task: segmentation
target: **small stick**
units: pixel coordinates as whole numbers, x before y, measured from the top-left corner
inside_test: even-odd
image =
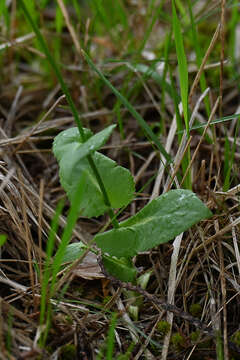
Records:
[[[176,306],[165,302],[154,295],[150,294],[139,286],[132,285],[131,283],[127,283],[117,279],[111,275],[106,271],[102,262],[101,256],[98,256],[97,260],[102,272],[107,279],[111,281],[111,283],[117,286],[117,287],[124,288],[130,291],[138,292],[140,294],[145,298],[157,306],[159,306],[165,310],[174,313],[174,315],[179,317],[187,321],[198,329],[204,334],[212,338],[217,337],[213,328],[208,326],[198,319],[194,317],[188,313],[184,311],[182,311]],[[238,346],[230,340],[229,340],[228,344],[231,349],[240,355],[240,347]]]

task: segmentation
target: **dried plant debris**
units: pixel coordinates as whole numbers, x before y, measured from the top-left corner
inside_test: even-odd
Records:
[[[240,272],[239,227],[240,222],[239,201],[240,188],[239,153],[239,15],[237,2],[213,1],[121,1],[87,2],[41,1],[29,2],[21,0],[2,2],[0,14],[1,39],[0,136],[0,360],[31,359],[167,359],[235,360],[240,358],[239,312]],[[52,151],[54,138],[60,133],[76,126],[76,116],[80,116],[81,124],[95,135],[108,128],[113,132],[109,140],[104,139],[96,150],[130,173],[137,189],[131,188],[131,201],[121,202],[126,206],[104,213],[96,211],[92,198],[92,213],[102,216],[86,217],[87,200],[76,218],[69,217],[75,198],[69,200],[60,182],[59,167]],[[191,189],[213,214],[168,242],[152,248],[147,246],[140,252],[128,251],[133,257],[134,279],[132,283],[119,280],[106,270],[105,254],[100,251],[93,239],[101,239],[104,233],[112,230],[111,220],[124,224],[160,195],[175,189]],[[73,111],[34,28],[24,15],[24,4],[33,22],[40,31],[67,87],[78,114]],[[66,262],[57,263],[68,231],[70,245],[76,244]],[[116,261],[125,271],[129,263],[119,257]],[[75,147],[72,154],[79,160]],[[99,188],[94,176],[91,181]]]

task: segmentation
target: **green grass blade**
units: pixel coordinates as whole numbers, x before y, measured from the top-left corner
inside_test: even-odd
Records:
[[[10,21],[11,23],[10,16],[10,11],[9,13],[6,1],[2,0],[0,2],[0,16],[3,16],[7,30],[8,33],[10,30]]]
[[[42,284],[41,291],[40,313],[40,322],[41,326],[44,322],[46,313],[46,308],[51,305],[47,302],[48,296],[48,285],[51,274],[51,260],[53,252],[55,240],[55,237],[58,229],[58,225],[59,217],[62,211],[64,204],[62,200],[57,206],[53,220],[52,220],[50,232],[48,237],[46,255],[47,253],[47,256],[45,264]]]
[[[32,28],[36,34],[38,40],[51,66],[55,73],[68,102],[71,109],[80,134],[83,142],[86,141],[81,119],[78,114],[77,109],[73,101],[67,86],[64,81],[60,71],[54,59],[51,54],[45,41],[38,27],[34,21],[25,5],[24,0],[19,0],[19,3],[27,20],[31,24]],[[118,223],[115,218],[105,187],[98,170],[90,154],[87,158],[101,190],[103,195],[104,202],[109,207],[108,213],[112,221],[114,227],[116,228],[118,227]]]
[[[230,18],[228,23],[230,35],[229,38],[229,53],[231,61],[233,61],[233,63],[235,63],[237,59],[236,58],[235,50],[236,42],[236,27],[239,22],[239,14],[238,5],[239,1],[237,0],[233,0],[232,11],[231,18]]]
[[[240,114],[235,114],[228,116],[219,118],[219,119],[214,120],[211,122],[210,122],[209,126],[211,125],[220,124],[226,122],[227,122],[233,119],[238,118],[240,117]],[[204,128],[207,124],[207,123],[204,124],[196,125],[190,128],[190,131],[193,130]]]
[[[152,32],[153,28],[155,24],[159,18],[161,11],[162,11],[163,1],[161,1],[161,2],[157,7],[157,9],[155,8],[152,9],[153,15],[153,16],[145,32],[143,40],[139,48],[138,52],[141,53],[143,49],[144,49],[147,42]]]
[[[53,296],[54,294],[57,274],[59,271],[62,264],[62,261],[66,248],[70,241],[73,229],[74,229],[76,222],[79,216],[79,202],[80,202],[85,190],[86,182],[86,177],[84,173],[80,181],[76,192],[76,196],[71,206],[67,219],[67,224],[64,229],[63,236],[62,234],[61,242],[57,251],[54,258],[53,264],[52,279],[50,295]]]
[[[179,70],[180,88],[181,98],[183,108],[183,112],[186,130],[189,138],[189,122],[188,99],[188,71],[187,60],[186,55],[184,50],[183,39],[180,23],[177,16],[175,4],[175,0],[172,0],[172,16],[173,30],[175,41],[176,51]],[[188,148],[187,153],[183,161],[183,172],[185,172],[186,168],[190,162],[191,155],[190,152],[190,148]],[[189,172],[186,178],[184,183],[184,187],[191,189],[191,173]]]
[[[162,85],[162,89],[161,94],[162,92],[161,101],[161,109],[164,114],[165,110],[165,95],[166,85],[167,81],[166,81],[168,69],[169,67],[169,56],[171,43],[172,33],[172,25],[168,33],[166,34],[164,44],[164,68],[162,77],[163,79]],[[172,88],[173,87],[170,87],[170,92]]]
[[[176,6],[180,13],[182,17],[186,16],[186,12],[184,7],[180,0],[175,0]]]
[[[97,33],[102,33],[106,34],[106,31],[113,41],[119,41],[123,40],[119,38],[119,32],[115,30],[117,24],[121,25],[123,30],[127,31],[129,38],[131,38],[131,30],[129,30],[128,15],[123,1],[119,0],[112,1],[112,0],[93,0],[89,2],[91,7],[94,14],[95,22],[94,26]]]
[[[113,358],[114,343],[115,337],[114,331],[116,327],[117,323],[117,313],[113,313],[110,326],[108,333],[107,342],[107,347],[106,360],[112,360]]]
[[[64,202],[60,201],[57,206],[56,210],[55,215],[52,221],[49,235],[47,243],[47,252],[46,250],[47,258],[45,264],[42,284],[41,289],[40,313],[40,325],[45,324],[45,328],[43,333],[39,341],[42,348],[44,349],[47,338],[51,322],[51,306],[49,290],[49,282],[50,280],[52,267],[51,266],[51,262],[54,246],[56,233],[57,233],[60,214],[62,213]]]
[[[31,15],[31,16],[36,24],[37,22],[38,24],[39,14],[39,13],[36,8],[36,2],[34,1],[23,0],[25,6],[27,10]]]
[[[39,5],[41,9],[44,9],[47,5],[49,1],[50,0],[41,0]]]
[[[54,42],[55,58],[57,62],[60,62],[61,55],[61,35],[64,24],[62,11],[61,11],[60,7],[57,7],[56,10],[55,21],[55,25],[57,36]]]
[[[218,330],[216,336],[216,352],[217,360],[224,360],[224,356],[223,343],[221,334],[220,330]]]
[[[73,0],[73,5],[77,15],[78,19],[79,22],[81,19],[81,9],[80,4],[78,0]]]
[[[103,81],[112,91],[115,95],[124,105],[129,111],[137,121],[142,128],[149,137],[155,144],[168,162],[172,161],[170,156],[166,151],[160,142],[158,138],[153,132],[142,117],[141,116],[134,108],[126,98],[109,82],[103,74],[94,64],[86,52],[82,50],[83,53],[86,60],[89,65],[99,76]]]
[[[41,294],[40,315],[40,323],[42,326],[45,322],[46,327],[42,337],[40,340],[40,345],[44,348],[51,322],[51,305],[50,300],[54,295],[55,287],[57,280],[57,274],[59,271],[62,263],[62,259],[67,246],[71,238],[72,231],[76,223],[78,216],[78,200],[82,195],[84,191],[85,187],[85,177],[83,176],[79,184],[76,194],[76,199],[73,203],[70,209],[67,219],[67,224],[64,230],[60,245],[54,258],[52,265],[51,266],[51,261],[53,253],[55,237],[58,227],[58,220],[63,208],[63,202],[59,203],[56,212],[55,216],[52,223],[51,230],[48,240],[47,247],[47,257],[43,279]],[[51,277],[50,291],[48,291],[48,284]]]
[[[224,177],[223,191],[227,191],[229,188],[229,179],[231,171],[231,167],[230,152],[230,145],[229,140],[227,134],[225,138],[224,151],[224,167],[223,171]]]
[[[7,236],[4,234],[0,234],[0,248],[3,246],[7,239]]]
[[[132,65],[128,67],[134,71],[136,70],[144,74],[144,79],[152,78],[161,88],[161,92],[166,90],[171,97],[172,95],[173,90],[174,91],[178,103],[181,101],[180,97],[177,93],[174,87],[174,90],[171,84],[166,80],[166,74],[161,76],[157,71],[156,69],[156,65],[154,63],[150,66],[148,66],[144,64],[139,63],[134,65]]]
[[[182,118],[179,111],[179,104],[177,96],[177,93],[174,86],[174,81],[171,67],[169,67],[169,73],[171,84],[171,94],[174,106],[174,111],[175,109],[177,127],[178,133],[177,132],[178,138],[178,140],[179,144],[180,144],[182,136],[183,127],[183,123]]]
[[[188,0],[188,6],[190,17],[191,24],[192,40],[193,45],[195,50],[197,66],[200,68],[203,56],[202,55],[198,37],[196,26],[192,10],[192,4],[191,0]],[[200,83],[201,91],[204,92],[207,87],[207,84],[204,72],[203,72],[200,78]],[[209,96],[207,95],[204,99],[205,106],[208,117],[210,116],[210,105]]]
[[[110,21],[105,8],[102,0],[92,0],[92,2],[91,6],[94,7],[95,10],[97,15],[98,15],[101,21],[109,32],[110,35],[112,33],[111,28],[112,30],[112,25]]]
[[[237,145],[237,141],[239,130],[239,121],[236,126],[234,140],[231,151],[230,150],[230,146],[228,136],[226,135],[224,150],[224,179],[223,190],[224,192],[229,190],[231,184],[231,180],[230,177],[233,169],[235,154]]]
[[[186,55],[184,50],[183,39],[180,23],[177,16],[175,4],[174,0],[172,0],[173,25],[173,30],[175,41],[176,48],[177,58],[179,69],[180,87],[181,99],[183,107],[184,118],[185,122],[186,130],[189,136],[189,124],[188,101],[188,71],[187,60]]]
[[[38,40],[48,60],[54,71],[63,91],[66,96],[66,98],[73,114],[75,121],[77,125],[83,141],[85,140],[85,138],[82,123],[69,91],[64,81],[60,71],[53,57],[50,52],[44,39],[39,29],[34,20],[30,14],[23,0],[19,0],[19,3],[22,9],[25,16],[36,34]]]

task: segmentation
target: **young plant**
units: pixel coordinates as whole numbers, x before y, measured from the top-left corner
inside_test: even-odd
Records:
[[[191,190],[177,189],[160,196],[148,204],[136,214],[123,222],[119,223],[117,227],[105,232],[97,234],[94,239],[97,246],[102,252],[103,263],[108,272],[123,281],[130,281],[135,282],[137,273],[132,261],[133,257],[140,252],[145,251],[170,240],[201,220],[211,216],[211,212]],[[85,176],[86,181],[85,190],[79,202],[78,208],[79,214],[89,217],[98,216],[108,211],[100,188],[95,178],[91,168],[87,160],[87,156],[91,155],[102,178],[112,208],[116,209],[128,205],[134,198],[134,181],[130,171],[118,165],[112,160],[98,152],[116,126],[112,125],[93,136],[90,130],[84,129],[86,139],[83,143],[77,128],[68,129],[60,133],[54,140],[53,151],[59,163],[60,171],[60,181],[72,203],[76,197],[76,189],[82,176]],[[63,260],[72,261],[78,258],[85,249],[82,243],[70,245]]]
[[[110,126],[95,135],[88,129],[84,129],[76,107],[59,69],[34,19],[29,12],[24,0],[18,0],[26,18],[34,31],[41,47],[59,82],[74,116],[77,127],[62,132],[54,139],[53,151],[59,163],[60,171],[60,181],[77,213],[89,217],[98,216],[107,212],[111,219],[114,229],[95,235],[95,244],[102,250],[103,263],[108,272],[123,281],[136,281],[136,269],[132,262],[132,257],[138,253],[149,249],[162,243],[167,242],[199,221],[212,215],[210,210],[199,200],[195,194],[188,190],[173,190],[157,198],[147,205],[139,212],[119,225],[112,210],[127,206],[134,198],[134,181],[130,171],[118,165],[112,160],[97,151],[104,145],[114,129],[115,125]],[[89,65],[135,118],[148,137],[153,141],[160,152],[169,163],[171,158],[149,126],[141,116],[128,101],[106,78],[95,66],[88,54],[82,50],[83,56]],[[68,231],[63,242],[64,246],[56,254],[52,285],[56,281],[57,270],[64,261],[64,252],[66,257],[75,260],[84,250],[83,244],[72,244],[70,249],[65,247],[70,239]],[[185,63],[180,66],[181,78],[181,93],[187,130],[189,131],[187,120],[187,81],[183,74],[186,67]],[[176,34],[179,27],[178,19],[175,15],[174,20]],[[82,181],[85,185],[84,191],[78,188]],[[179,56],[184,52],[182,44],[179,50]],[[76,222],[74,209],[74,217],[71,226]],[[74,246],[76,250],[73,254]],[[76,195],[80,192],[81,196]]]

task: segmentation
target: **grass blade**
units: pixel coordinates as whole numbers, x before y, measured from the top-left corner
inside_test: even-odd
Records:
[[[44,346],[45,341],[47,337],[47,334],[50,322],[51,304],[49,300],[48,284],[51,276],[51,265],[50,265],[54,247],[55,238],[58,228],[59,217],[62,211],[64,204],[62,200],[58,205],[56,209],[55,215],[52,221],[49,235],[47,243],[47,258],[45,263],[45,267],[43,276],[43,280],[41,286],[41,291],[40,314],[40,325],[44,325],[44,321],[47,324],[46,329],[40,341],[42,346]]]
[[[175,0],[172,0],[172,14],[173,30],[175,41],[177,57],[178,65],[179,69],[180,89],[182,105],[186,131],[187,131],[188,139],[190,135],[189,130],[189,122],[188,99],[188,71],[187,60],[184,49],[183,40],[180,23],[177,16],[175,4]],[[186,168],[190,162],[191,155],[190,152],[190,148],[188,148],[186,156],[183,160],[182,169],[185,174]],[[191,173],[189,172],[183,185],[190,190],[192,186],[191,183]]]
[[[219,124],[238,118],[240,118],[240,113],[236,114],[235,114],[228,116],[222,117],[212,121],[213,122],[210,122],[209,126],[212,125]],[[204,128],[207,126],[207,123],[203,124],[201,124],[193,126],[190,129],[190,131],[193,130]],[[180,131],[180,133],[182,132],[184,131]]]
[[[198,68],[200,68],[202,62],[202,58],[203,58],[201,50],[197,32],[196,25],[193,14],[192,8],[192,4],[190,0],[188,0],[188,6],[190,17],[191,24],[192,40],[195,51],[196,56],[196,60]],[[206,77],[205,76],[204,72],[203,72],[200,78],[200,83],[201,91],[204,92],[207,87]],[[204,99],[205,106],[208,117],[210,116],[210,103],[209,98],[207,95]]]
[[[79,202],[80,202],[85,190],[86,180],[86,176],[84,173],[80,181],[76,192],[76,196],[71,206],[67,219],[67,224],[64,230],[59,247],[56,254],[55,255],[53,265],[52,279],[50,295],[53,296],[54,294],[56,279],[57,274],[62,264],[62,261],[66,248],[70,241],[72,233],[79,215]]]
[[[0,234],[0,248],[4,245],[7,239],[7,236],[4,234]]]
[[[113,313],[110,326],[108,333],[107,344],[107,350],[106,359],[108,360],[112,360],[113,358],[114,343],[115,337],[114,331],[116,327],[117,323],[117,313]]]
[[[109,82],[103,74],[94,64],[87,53],[86,52],[82,50],[84,56],[86,60],[89,65],[99,76],[102,80],[112,91],[115,95],[124,105],[134,117],[145,132],[149,137],[155,144],[159,150],[163,155],[167,161],[168,162],[172,161],[170,156],[166,151],[156,135],[155,135],[151,129],[142,117],[134,108],[124,96]]]
[[[45,41],[34,20],[30,14],[23,0],[19,0],[19,3],[22,9],[25,16],[31,25],[44,52],[51,66],[55,73],[68,102],[71,109],[80,134],[83,142],[86,140],[81,120],[78,114],[77,109],[73,101],[67,86],[64,81],[60,71],[54,59],[51,54]],[[118,223],[115,218],[114,213],[111,207],[111,202],[110,204],[109,198],[99,172],[95,164],[91,155],[87,156],[90,167],[91,167],[97,181],[102,192],[104,201],[107,207],[109,208],[108,213],[113,225],[116,229],[118,227]]]
[[[77,125],[83,141],[85,140],[85,138],[82,123],[69,91],[64,81],[60,71],[53,57],[50,52],[44,39],[39,29],[34,20],[30,14],[23,0],[19,0],[19,3],[22,9],[25,16],[36,34],[38,40],[48,60],[54,71],[63,91],[66,96],[66,98],[73,114],[75,121]]]
[[[67,224],[64,230],[60,245],[54,258],[52,265],[50,264],[52,258],[54,246],[55,236],[58,229],[58,223],[59,217],[62,211],[64,203],[60,202],[57,208],[55,216],[53,220],[50,233],[47,244],[47,257],[43,279],[41,294],[40,317],[40,325],[46,324],[46,328],[40,341],[42,347],[44,347],[47,337],[51,322],[51,306],[50,299],[54,296],[56,281],[57,283],[57,274],[59,271],[62,263],[62,259],[67,246],[69,243],[73,229],[76,223],[78,216],[78,202],[84,192],[86,180],[83,175],[79,184],[76,194],[76,198],[71,207],[67,219]],[[51,282],[50,289],[48,292],[48,285],[51,277]]]
[[[177,57],[179,68],[180,87],[181,99],[183,107],[183,109],[185,124],[187,133],[189,134],[189,123],[188,118],[189,120],[188,105],[188,70],[187,61],[184,49],[183,40],[180,23],[177,16],[175,4],[174,0],[172,1],[173,23],[173,30],[175,41]]]

